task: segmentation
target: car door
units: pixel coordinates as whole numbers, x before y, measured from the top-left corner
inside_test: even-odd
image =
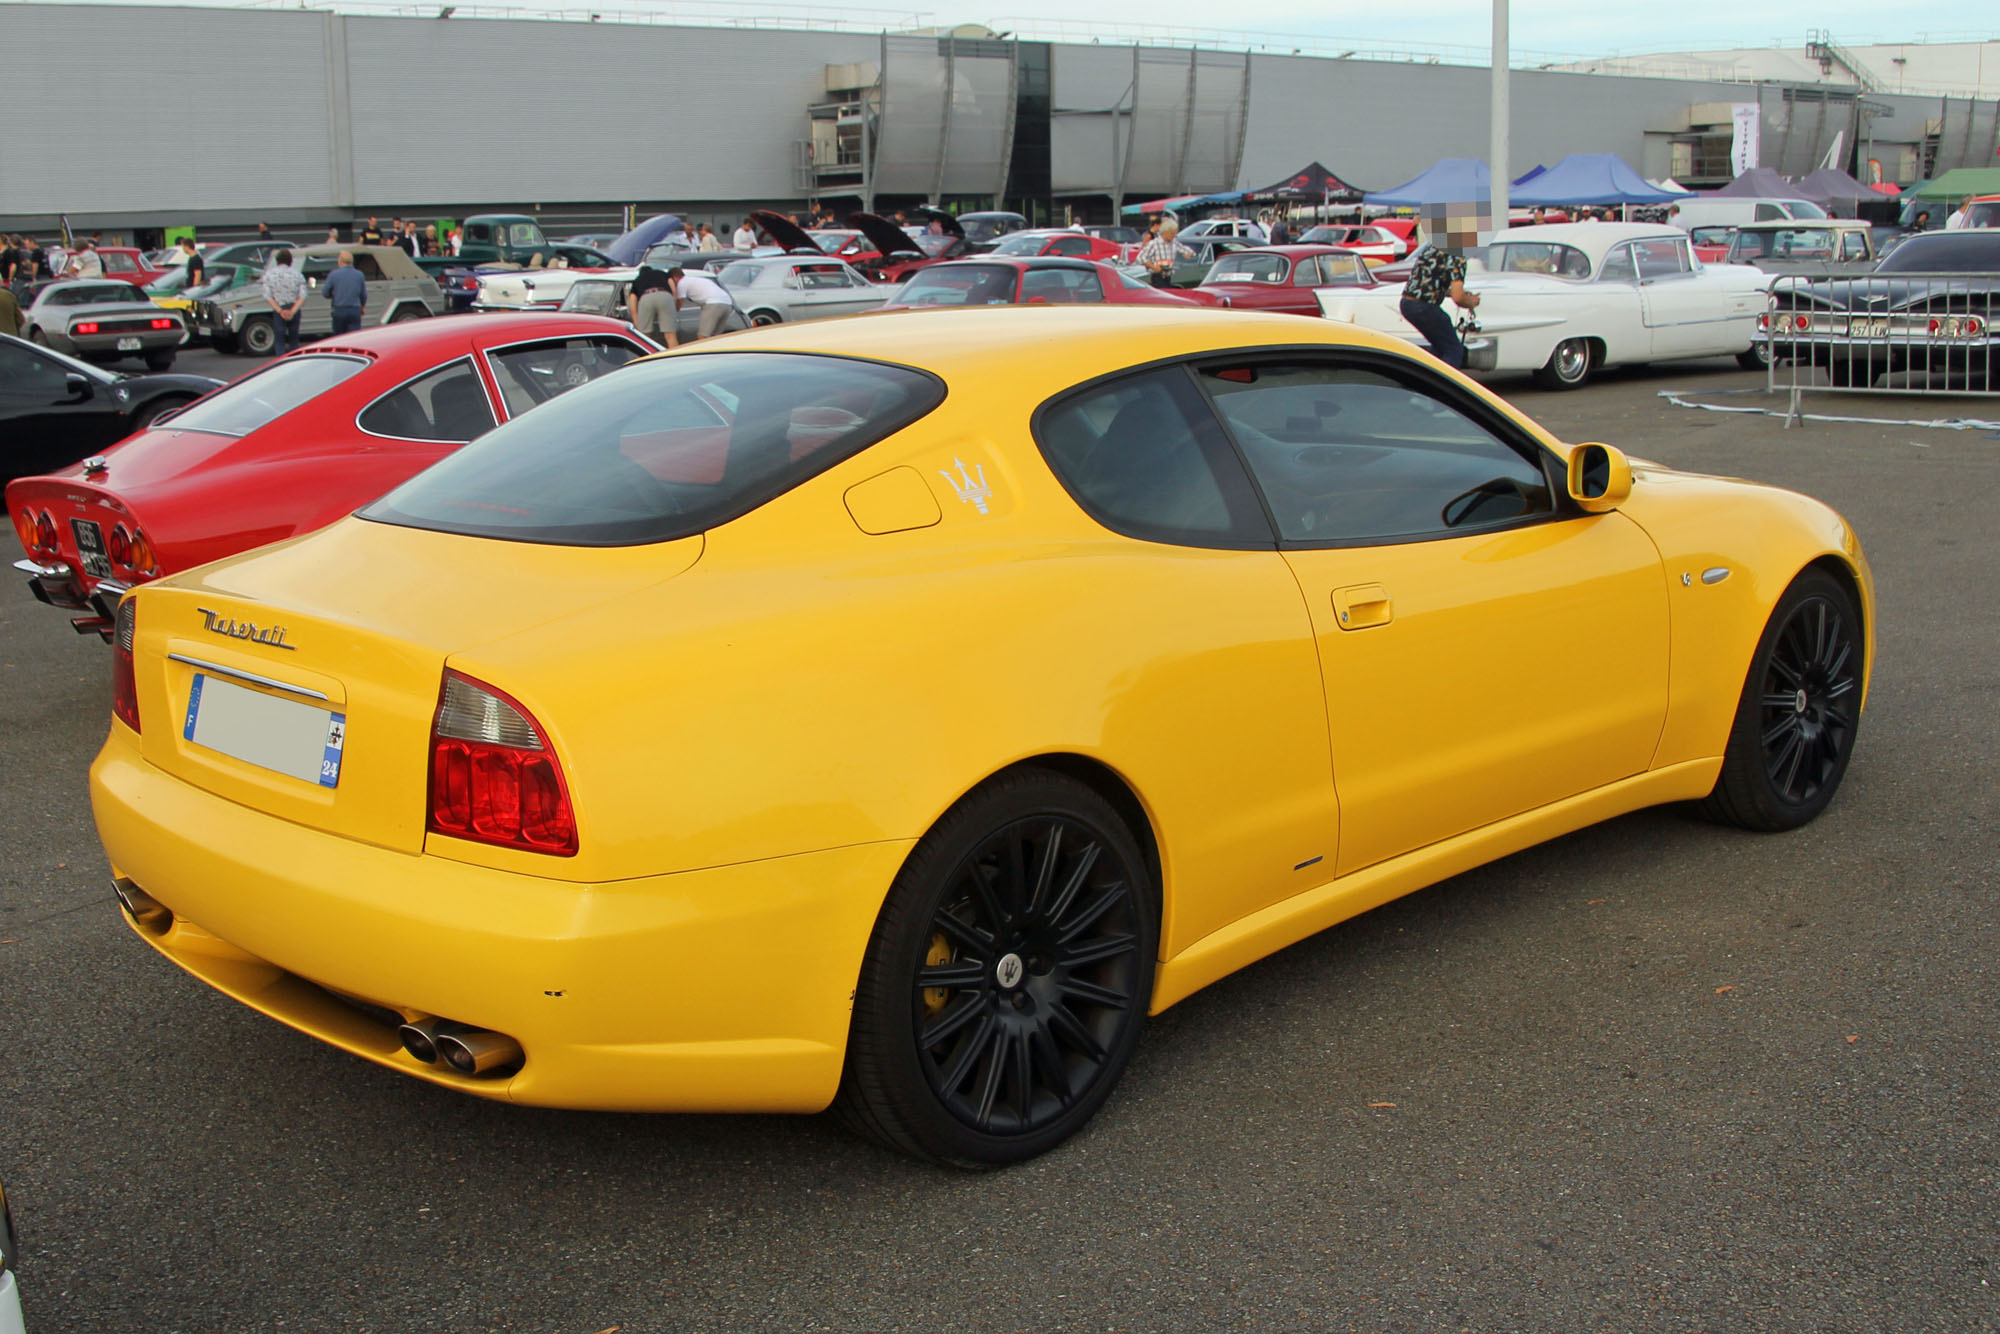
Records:
[[[1687,239],[1678,237],[1643,238],[1630,243],[1639,277],[1640,304],[1652,356],[1664,358],[1740,351],[1748,345],[1748,330],[1736,337],[1729,329],[1733,306],[1718,290],[1719,279],[1704,280],[1694,269]]]
[[[1315,622],[1330,729],[1330,750],[1342,824],[1337,870],[1345,874],[1645,771],[1657,745],[1667,708],[1667,592],[1662,560],[1646,532],[1617,512],[1589,516],[1571,509],[1555,458],[1472,395],[1409,360],[1380,353],[1288,353],[1210,361],[1197,375],[1255,479]]]
[[[124,433],[125,417],[109,385],[19,341],[0,341],[0,481],[46,472],[69,465],[118,440]],[[86,395],[76,394],[69,381],[73,374],[89,389]]]
[[[308,285],[307,295],[300,309],[299,328],[301,336],[323,336],[331,332],[331,305],[322,291],[325,280],[338,265],[334,256],[314,256],[299,260],[299,268]],[[368,310],[371,315],[377,313],[371,290]]]
[[[1066,556],[1086,571],[1113,618],[1135,617],[1150,645],[1107,706],[1106,733],[1136,747],[1130,762],[1149,774],[1148,801],[1169,833],[1175,891],[1161,932],[1163,958],[1227,924],[1328,881],[1341,827],[1327,747],[1324,699],[1310,618],[1247,478],[1193,378],[1178,365],[1088,383],[1042,407],[1032,420],[1035,437],[1054,474],[1103,533],[1065,544]],[[1173,819],[1174,812],[1201,812],[1198,819]]]

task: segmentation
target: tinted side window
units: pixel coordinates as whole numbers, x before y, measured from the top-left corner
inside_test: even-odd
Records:
[[[516,416],[539,404],[614,370],[641,354],[632,344],[617,338],[599,336],[549,340],[488,352],[488,360],[510,416]]]
[[[1199,393],[1181,368],[1172,367],[1097,386],[1053,403],[1038,415],[1034,430],[1053,471],[1087,512],[1114,531],[1149,540],[1198,547],[1240,548],[1272,546],[1271,534],[1240,464]]]
[[[1206,370],[1202,380],[1243,453],[1285,540],[1304,543],[1351,543],[1451,535],[1554,511],[1554,497],[1542,468],[1450,404],[1431,394],[1414,375],[1406,379],[1359,367],[1309,363]]]
[[[365,409],[358,417],[360,428],[373,434],[411,440],[468,442],[496,425],[486,395],[470,362],[463,360],[441,367],[389,393]]]

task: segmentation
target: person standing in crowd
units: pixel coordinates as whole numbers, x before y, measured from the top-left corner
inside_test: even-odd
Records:
[[[1270,243],[1274,245],[1287,245],[1292,243],[1293,238],[1288,225],[1283,215],[1275,212],[1271,217],[1269,227]]]
[[[1944,230],[1958,230],[1964,228],[1968,223],[1972,201],[1972,197],[1968,195],[1962,201],[1959,207],[1947,217],[1944,226]]]
[[[414,259],[423,254],[421,238],[414,219],[403,222],[401,234],[396,243]]]
[[[1418,254],[1400,303],[1400,314],[1423,335],[1431,351],[1452,368],[1463,368],[1467,353],[1450,317],[1442,310],[1442,301],[1447,297],[1467,312],[1478,307],[1479,297],[1464,288],[1468,262],[1463,251],[1477,244],[1478,232],[1470,203],[1426,207],[1424,221],[1427,244]]]
[[[261,221],[257,223],[257,240],[261,242],[267,242],[273,239],[272,233],[268,223]]]
[[[1170,216],[1161,220],[1156,233],[1139,250],[1136,262],[1148,270],[1148,281],[1156,288],[1172,287],[1173,268],[1180,257],[1192,257],[1192,251],[1177,243],[1178,221]]]
[[[709,224],[704,223],[699,225],[699,250],[706,253],[715,253],[721,250],[721,243]]]
[[[448,233],[449,254],[453,256],[459,255],[461,251],[461,232],[459,228],[453,226]]]
[[[756,247],[756,232],[751,220],[746,217],[733,234],[733,249],[747,253]]]
[[[25,337],[27,333],[26,319],[21,306],[13,292],[6,287],[0,285],[0,331],[19,337]]]
[[[1931,212],[1926,209],[1921,209],[1916,213],[1911,229],[1917,232],[1924,232],[1929,230],[1931,225]]]
[[[0,287],[11,289],[17,280],[17,269],[24,262],[21,237],[0,233]]]
[[[273,356],[284,356],[288,350],[299,348],[299,318],[306,291],[305,280],[292,265],[293,255],[289,249],[279,249],[263,274],[262,293],[273,312],[275,334]]]
[[[708,274],[671,267],[662,274],[649,266],[642,268],[628,295],[628,306],[632,311],[636,328],[671,348],[681,345],[677,329],[677,310],[684,301],[700,307],[695,340],[704,339],[722,331],[736,312],[734,300],[726,288]],[[640,289],[649,272],[660,275]]]
[[[433,222],[426,225],[423,241],[425,254],[434,255],[441,253],[440,248],[440,239],[437,224]]]
[[[104,273],[102,260],[96,251],[96,241],[86,238],[81,244],[81,248],[69,258],[64,276],[81,279],[101,279]]]
[[[344,250],[339,253],[337,268],[323,281],[322,292],[331,306],[332,332],[335,336],[360,329],[365,313],[367,286],[365,278],[354,266],[354,257],[351,251]]]
[[[370,214],[365,225],[361,230],[357,238],[360,244],[367,245],[381,245],[383,241],[383,236],[377,216]]]
[[[338,224],[330,225],[325,240],[325,244],[338,244],[340,240]]]
[[[181,262],[186,272],[186,278],[182,291],[188,291],[198,286],[205,280],[205,263],[192,238],[184,236],[177,242],[181,255]]]

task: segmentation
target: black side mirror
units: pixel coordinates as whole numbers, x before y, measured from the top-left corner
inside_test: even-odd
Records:
[[[70,399],[79,402],[86,401],[93,397],[93,389],[88,377],[72,372],[65,375],[65,386]]]

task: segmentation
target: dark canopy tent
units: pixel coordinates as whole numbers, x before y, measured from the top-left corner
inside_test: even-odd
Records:
[[[1774,170],[1757,166],[1736,177],[1730,184],[1704,194],[1733,197],[1780,198],[1799,198],[1798,190]]]
[[[1364,198],[1362,192],[1336,176],[1319,162],[1314,161],[1286,178],[1266,187],[1245,192],[1251,202],[1269,202],[1282,201],[1358,203]]]
[[[1803,177],[1793,188],[1798,196],[1827,208],[1835,204],[1851,204],[1875,200],[1881,197],[1876,191],[1858,181],[1846,172],[1831,168],[1823,168]]]
[[[1683,196],[1654,187],[1615,154],[1571,154],[1547,170],[1516,182],[1509,204],[1522,207],[1580,205],[1597,206],[1667,204],[1679,200]]]

